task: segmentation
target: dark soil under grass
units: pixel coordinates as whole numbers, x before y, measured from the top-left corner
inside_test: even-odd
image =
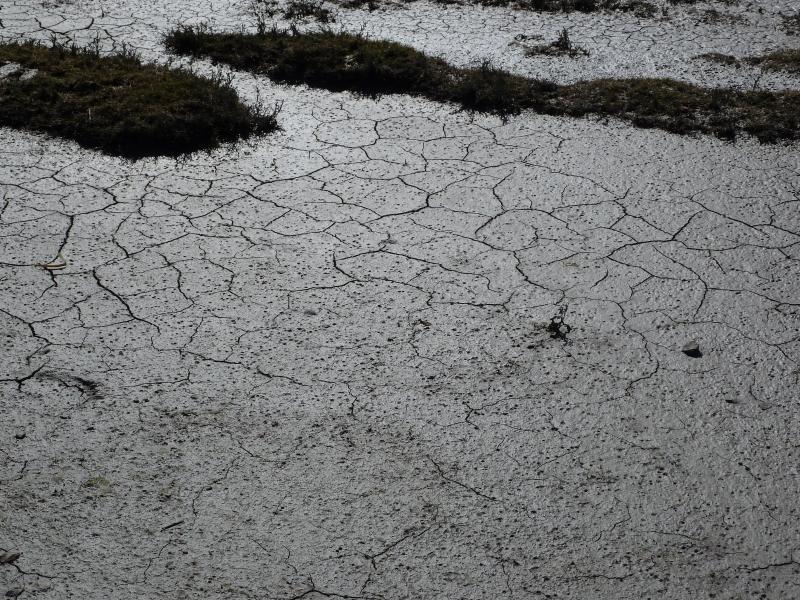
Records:
[[[203,29],[184,28],[172,32],[165,38],[168,49],[178,54],[205,57],[240,69],[264,74],[275,81],[292,84],[304,84],[333,91],[350,91],[367,95],[404,93],[456,104],[466,110],[488,112],[504,117],[528,109],[551,115],[581,116],[591,114],[624,119],[640,127],[661,129],[680,134],[699,132],[729,139],[744,131],[764,142],[797,139],[800,135],[800,92],[748,92],[707,89],[668,79],[602,79],[562,85],[515,75],[484,65],[477,68],[458,68],[398,43],[369,40],[357,35],[327,32],[305,34],[274,31],[258,35],[235,33],[213,33]]]
[[[199,77],[188,72],[155,65],[144,65],[135,56],[128,54],[102,57],[92,50],[25,44],[0,44],[0,64],[17,63],[28,69],[37,69],[38,73],[29,79],[12,76],[0,81],[0,126],[44,132],[77,141],[82,146],[133,159],[159,155],[175,156],[275,130],[277,126],[275,116],[246,106],[240,102],[235,91],[226,83]]]

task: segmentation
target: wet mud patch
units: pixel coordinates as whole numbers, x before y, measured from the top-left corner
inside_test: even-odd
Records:
[[[177,156],[275,130],[277,126],[275,115],[243,104],[227,81],[203,78],[186,71],[144,64],[132,53],[104,56],[92,50],[27,43],[23,44],[0,44],[0,126],[36,131],[74,140],[84,147],[132,159],[158,155]]]
[[[514,75],[485,63],[477,68],[459,68],[399,43],[368,39],[359,35],[332,32],[304,33],[274,30],[261,34],[215,33],[205,28],[179,28],[165,38],[166,47],[176,54],[207,58],[236,68],[266,75],[276,82],[307,85],[332,91],[349,91],[370,96],[403,93],[458,105],[464,110],[493,113],[504,118],[528,110],[550,115],[581,117],[588,115],[619,118],[641,128],[656,128],[678,134],[704,133],[731,140],[743,131],[766,143],[797,139],[800,133],[800,91],[742,91],[730,89],[707,89],[691,84],[664,78],[598,79],[565,85]]]

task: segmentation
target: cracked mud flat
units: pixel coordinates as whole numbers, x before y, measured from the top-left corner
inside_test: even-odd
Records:
[[[800,597],[800,513],[798,388],[800,373],[800,154],[797,147],[676,136],[609,123],[523,114],[506,122],[399,95],[375,100],[282,86],[239,72],[233,81],[244,99],[285,100],[281,134],[184,160],[150,159],[131,164],[40,135],[0,129],[0,552],[22,552],[16,562],[0,565],[0,593],[23,598],[340,598],[431,599],[560,598],[791,599]],[[745,5],[715,9],[744,15],[748,24],[695,25],[692,8],[674,9],[669,23],[623,15],[542,15],[418,4],[397,12],[340,12],[339,25],[393,37],[456,62],[490,55],[499,65],[527,74],[545,62],[525,62],[506,41],[536,26],[557,32],[567,20],[593,35],[572,37],[593,52],[587,61],[553,60],[553,78],[658,73],[711,84],[751,86],[757,70],[711,67],[683,58],[707,50],[746,55],[793,42],[773,26],[792,3],[762,2],[763,14]],[[148,60],[166,60],[159,38],[177,23],[208,22],[221,29],[242,24],[242,6],[232,2],[11,3],[0,7],[2,39],[101,39],[106,49],[132,44]],[[770,88],[799,87],[797,78],[769,73],[759,83]],[[680,349],[696,339],[703,357],[689,358]],[[676,66],[655,67],[670,52]]]

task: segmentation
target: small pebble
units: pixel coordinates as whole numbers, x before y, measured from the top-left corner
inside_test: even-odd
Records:
[[[699,358],[703,356],[698,343],[696,340],[692,340],[683,345],[681,352],[690,357],[695,358]]]

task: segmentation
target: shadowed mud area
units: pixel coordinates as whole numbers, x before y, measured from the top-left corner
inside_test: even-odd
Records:
[[[38,2],[3,0],[0,7],[2,42],[55,41],[109,54],[136,51],[143,62],[226,80],[245,106],[282,104],[275,133],[179,158],[146,157],[134,162],[41,133],[0,127],[0,597],[45,600],[226,600],[237,599],[493,600],[792,599],[800,597],[800,410],[800,162],[797,143],[762,144],[745,134],[732,141],[639,128],[613,116],[578,118],[525,111],[506,118],[406,94],[369,95],[275,82],[264,74],[169,55],[162,41],[178,24],[257,34],[248,2],[192,0]],[[800,89],[796,75],[743,62],[800,43],[782,24],[796,9],[794,1],[673,5],[665,19],[617,11],[551,13],[418,2],[390,10],[337,9],[336,28],[403,45],[458,69],[480,69],[484,60],[518,78],[550,80],[562,90],[583,81],[641,79],[770,94]],[[588,56],[529,56],[527,47],[557,40],[563,30]],[[695,58],[712,52],[742,60],[739,67]],[[318,31],[310,19],[298,32]],[[279,29],[292,24],[275,12]]]

